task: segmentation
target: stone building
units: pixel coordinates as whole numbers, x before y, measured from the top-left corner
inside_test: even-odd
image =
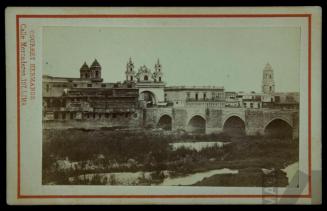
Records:
[[[169,103],[175,107],[188,106],[197,107],[195,106],[206,107],[214,107],[221,108],[225,106],[225,102],[224,89],[223,87],[213,86],[171,86],[165,88],[165,99],[167,103]]]
[[[43,120],[46,121],[55,120],[59,121],[72,120],[101,120],[111,122],[110,124],[103,124],[109,126],[115,125],[115,122],[130,122],[131,117],[137,116],[139,105],[138,95],[138,90],[132,82],[126,81],[123,83],[103,83],[103,79],[101,77],[101,66],[97,60],[95,60],[90,67],[85,63],[80,67],[80,78],[67,78],[61,77],[43,76]]]
[[[164,100],[164,90],[165,84],[163,80],[163,76],[162,67],[158,59],[154,67],[154,71],[144,65],[139,68],[137,72],[134,69],[134,64],[130,58],[126,65],[126,69],[125,73],[127,82],[135,82],[135,86],[139,91],[139,99],[144,106],[146,107],[158,105],[165,105]]]

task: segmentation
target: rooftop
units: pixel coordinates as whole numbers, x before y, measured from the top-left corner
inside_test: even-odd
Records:
[[[169,86],[164,88],[166,89],[164,90],[200,90],[198,89],[207,90],[215,90],[220,89],[218,90],[222,90],[225,88],[222,86]]]

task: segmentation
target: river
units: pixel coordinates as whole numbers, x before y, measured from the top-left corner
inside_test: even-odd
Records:
[[[204,148],[208,147],[212,147],[216,146],[220,148],[221,148],[225,145],[229,144],[231,142],[221,142],[217,141],[215,142],[185,142],[171,143],[170,145],[172,146],[173,150],[176,150],[182,147],[184,147],[188,149],[193,149],[199,152],[200,151]]]
[[[225,168],[224,169],[212,170],[204,172],[196,173],[189,175],[181,177],[171,178],[169,177],[165,179],[164,180],[161,184],[158,184],[162,186],[167,186],[186,185],[191,185],[204,179],[204,178],[212,176],[218,174],[237,174],[238,172],[238,170],[233,170]]]

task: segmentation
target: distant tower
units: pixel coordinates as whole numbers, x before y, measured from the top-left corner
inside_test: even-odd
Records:
[[[134,63],[133,63],[131,58],[129,58],[129,60],[126,65],[126,72],[125,70],[126,77],[126,81],[134,81],[135,79]]]
[[[89,77],[93,80],[91,81],[97,81],[101,82],[102,81],[101,74],[101,66],[97,60],[95,59],[91,66],[90,67],[90,72],[91,76]]]
[[[154,68],[155,70],[153,74],[153,78],[155,82],[162,82],[163,80],[162,66],[161,65],[159,61],[159,60],[158,58],[156,65],[155,63],[155,68]]]
[[[262,92],[266,94],[271,94],[275,92],[275,87],[273,71],[272,66],[268,63],[267,63],[263,71],[262,88]]]
[[[89,67],[85,61],[84,64],[81,66],[80,71],[80,77],[81,79],[85,79],[90,77],[90,71]]]

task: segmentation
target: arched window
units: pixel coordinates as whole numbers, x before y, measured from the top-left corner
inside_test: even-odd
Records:
[[[161,77],[159,77],[159,82],[161,82]]]
[[[198,100],[198,93],[195,94],[195,99]]]
[[[146,74],[144,77],[145,82],[146,81],[148,80],[148,76]]]
[[[130,76],[130,80],[133,81],[133,76]]]

